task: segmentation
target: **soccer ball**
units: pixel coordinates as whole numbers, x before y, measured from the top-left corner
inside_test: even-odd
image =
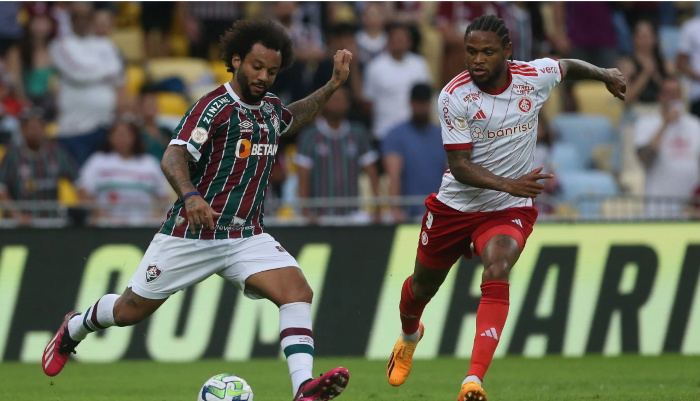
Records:
[[[200,401],[253,401],[253,392],[251,388],[245,380],[233,374],[224,373],[215,376],[211,378],[204,384],[199,393],[197,400]]]

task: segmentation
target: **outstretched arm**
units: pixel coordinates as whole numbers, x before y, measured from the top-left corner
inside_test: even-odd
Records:
[[[490,170],[470,161],[472,150],[451,150],[447,151],[448,161],[450,171],[457,181],[463,184],[478,188],[490,189],[498,191],[506,192],[516,197],[534,198],[544,190],[544,185],[537,180],[553,178],[553,174],[541,174],[542,166],[529,173],[515,179],[503,177],[493,174]]]
[[[625,100],[626,85],[625,80],[619,70],[615,68],[607,69],[601,68],[581,60],[573,59],[563,59],[559,60],[564,79],[571,80],[582,80],[586,79],[597,80],[605,83],[607,88],[610,93],[622,100]]]
[[[307,97],[289,105],[287,107],[293,116],[293,121],[291,127],[287,130],[285,134],[290,135],[295,133],[312,122],[319,110],[323,107],[333,94],[347,79],[349,75],[349,66],[353,56],[348,50],[339,50],[334,57],[334,66],[332,78],[328,83]]]

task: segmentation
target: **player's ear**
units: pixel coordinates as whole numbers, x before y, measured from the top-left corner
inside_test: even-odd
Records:
[[[232,57],[232,67],[236,70],[238,70],[240,67],[242,63],[242,61],[239,55],[238,54],[234,54]]]
[[[511,59],[512,51],[512,43],[509,42],[505,47],[505,53],[506,59]]]

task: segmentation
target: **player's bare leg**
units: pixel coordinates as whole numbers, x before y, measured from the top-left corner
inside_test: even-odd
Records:
[[[154,313],[167,299],[147,299],[134,293],[131,288],[127,288],[121,296],[114,294],[105,295],[83,313],[72,311],[65,316],[63,323],[56,334],[45,348],[42,360],[42,368],[47,376],[54,376],[60,373],[77,346],[88,334],[105,329],[112,326],[117,326],[121,327],[135,325]]]
[[[486,393],[481,386],[487,370],[491,362],[500,338],[507,317],[509,305],[509,287],[508,280],[510,271],[517,261],[520,255],[520,247],[518,243],[513,237],[503,234],[497,234],[488,240],[481,253],[484,269],[482,276],[482,296],[476,319],[477,330],[472,353],[469,374],[463,382],[458,401],[487,401]]]
[[[287,358],[295,401],[326,401],[337,397],[345,388],[350,378],[347,369],[341,367],[333,369],[314,380],[312,375],[314,346],[311,315],[311,304],[313,296],[313,292],[302,273],[297,267],[285,267],[279,269],[264,271],[250,276],[246,281],[246,289],[275,303],[280,309],[280,334],[281,346]]]
[[[413,355],[418,344],[424,333],[424,327],[420,322],[420,318],[425,307],[430,300],[436,293],[444,281],[450,269],[438,270],[427,268],[416,258],[413,275],[406,279],[402,289],[400,307],[400,315],[402,323],[402,332],[397,341],[387,364],[387,379],[392,386],[399,386],[404,383],[410,373]]]

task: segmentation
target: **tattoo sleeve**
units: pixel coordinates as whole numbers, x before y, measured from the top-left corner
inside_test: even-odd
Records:
[[[191,182],[187,162],[189,154],[185,146],[179,145],[172,145],[167,147],[161,162],[161,168],[166,178],[179,197],[189,192],[195,191],[196,189]]]
[[[503,191],[506,185],[507,180],[503,177],[495,175],[487,169],[477,164],[471,162],[471,157],[472,149],[466,150],[451,150],[447,151],[448,163],[451,172],[457,181],[463,184],[478,188],[482,188]]]
[[[335,89],[330,81],[328,83],[307,97],[289,105],[287,107],[293,116],[293,121],[292,125],[286,133],[288,136],[300,130],[300,129],[310,124],[314,119],[319,110],[325,105],[335,91]]]
[[[607,71],[594,65],[581,60],[573,59],[562,59],[560,62],[564,79],[571,80],[580,80],[589,79],[601,81],[605,81],[608,76]]]

